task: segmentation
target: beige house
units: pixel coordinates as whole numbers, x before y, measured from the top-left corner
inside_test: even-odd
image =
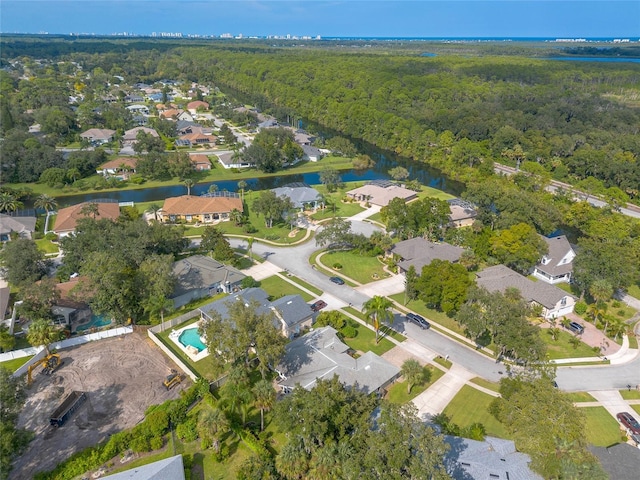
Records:
[[[87,210],[83,211],[83,209],[92,203],[95,203],[97,207],[97,212],[95,213],[95,219],[108,219],[115,220],[121,215],[118,202],[95,201],[95,202],[84,202],[73,206],[60,209],[58,212],[53,230],[58,236],[63,237],[68,235],[74,232],[76,228],[78,220],[82,218],[93,218],[94,214]]]
[[[470,203],[457,198],[448,201],[451,213],[450,216],[450,225],[457,228],[462,227],[471,226],[477,217],[477,212],[474,206]]]
[[[243,204],[238,194],[231,192],[215,192],[201,196],[186,195],[178,197],[167,198],[161,211],[162,221],[168,223],[174,223],[178,221],[208,223],[216,223],[222,221],[230,220],[230,215],[233,210],[243,211]]]
[[[360,187],[347,192],[347,196],[354,199],[359,202],[364,202],[383,207],[388,205],[390,201],[396,198],[402,198],[405,202],[417,198],[417,193],[413,191],[384,180],[377,180]]]

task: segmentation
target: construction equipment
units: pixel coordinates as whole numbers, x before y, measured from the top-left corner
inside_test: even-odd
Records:
[[[56,427],[62,426],[71,415],[74,412],[82,405],[86,399],[86,392],[74,391],[67,396],[63,402],[53,413],[50,417],[50,425]]]
[[[164,387],[168,390],[172,389],[173,387],[177,385],[183,380],[184,376],[184,375],[180,373],[175,370],[171,370],[171,374],[167,376],[163,383]]]
[[[50,375],[58,368],[63,364],[59,354],[52,353],[34,363],[28,367],[27,384],[28,386],[33,382],[32,374],[36,367],[42,364],[43,368],[41,372],[46,375]]]

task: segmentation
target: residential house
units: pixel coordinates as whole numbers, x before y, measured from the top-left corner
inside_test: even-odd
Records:
[[[144,97],[141,95],[136,93],[132,93],[132,94],[125,95],[124,100],[127,103],[139,103],[144,101]]]
[[[20,216],[11,216],[3,214],[0,214],[0,243],[10,241],[12,233],[16,234],[21,238],[31,239],[32,235],[35,231],[36,217]]]
[[[199,109],[200,110],[208,110],[210,105],[206,102],[197,100],[198,101],[193,101],[187,104],[187,109],[192,115],[196,115]]]
[[[94,145],[101,145],[113,141],[116,131],[108,129],[91,128],[80,134],[81,139],[88,141]]]
[[[169,109],[163,110],[159,112],[159,117],[164,119],[171,120],[177,120],[178,116],[183,113],[183,110],[179,109],[171,108]],[[193,119],[189,120],[192,121]]]
[[[513,441],[492,437],[485,437],[484,442],[460,437],[444,436],[445,441],[450,447],[444,458],[444,463],[447,473],[455,480],[490,480],[494,479],[513,480],[543,480],[541,476],[530,469],[531,458],[526,454],[518,452]]]
[[[230,213],[234,210],[243,211],[243,205],[238,193],[220,191],[200,196],[187,195],[176,197],[167,198],[164,203],[161,213],[163,222],[174,223],[178,221],[207,223],[211,223],[230,220]]]
[[[165,480],[169,479],[174,480],[185,480],[185,469],[181,453],[174,456],[143,465],[134,467],[119,473],[102,477],[105,480]]]
[[[548,253],[542,257],[541,261],[534,267],[533,276],[549,284],[568,283],[571,281],[573,266],[573,260],[576,254],[565,235],[561,235],[553,238],[542,237],[548,246]]]
[[[413,265],[419,276],[423,267],[430,264],[433,260],[437,259],[454,263],[459,261],[464,249],[447,243],[437,243],[431,242],[421,237],[417,237],[399,242],[392,247],[391,254],[397,257],[398,261],[397,264],[401,273],[405,273]]]
[[[193,122],[194,118],[190,112],[186,111],[181,111],[181,113],[177,115],[176,120],[176,121],[180,121],[178,120]]]
[[[256,164],[246,161],[242,155],[236,155],[232,152],[228,152],[221,154],[217,154],[218,160],[223,167],[227,169],[234,168],[247,168],[254,167]]]
[[[176,131],[179,135],[183,135],[187,134],[200,132],[201,133],[206,133],[202,129],[202,125],[198,123],[194,122],[184,121],[180,120],[176,122]]]
[[[298,386],[309,390],[313,388],[319,379],[330,379],[337,375],[341,383],[347,386],[356,388],[366,393],[377,393],[382,394],[384,389],[395,381],[400,375],[400,369],[374,353],[369,351],[356,358],[355,352],[340,340],[334,328],[327,326],[313,331],[289,343],[286,347],[286,351],[283,359],[276,369],[279,374],[278,383],[284,393],[288,393]]]
[[[620,480],[637,480],[640,469],[640,448],[634,446],[628,443],[619,443],[608,447],[604,447],[588,446],[589,450],[598,458],[602,467],[611,479]]]
[[[303,211],[308,209],[314,211],[323,204],[323,196],[316,190],[303,183],[293,183],[270,190],[278,197],[286,197],[290,200],[295,208]]]
[[[477,211],[474,205],[461,199],[455,198],[448,201],[451,213],[450,216],[450,225],[457,228],[460,227],[471,226],[477,217]]]
[[[190,133],[185,135],[180,136],[178,140],[180,140],[182,145],[187,145],[191,146],[215,144],[217,137],[210,135],[205,135],[201,133]]]
[[[235,293],[230,296],[207,305],[201,308],[201,318],[205,320],[210,318],[211,312],[215,311],[224,319],[229,318],[228,309],[234,301],[241,301],[248,305],[252,303],[256,305],[258,314],[268,314],[272,316],[274,327],[278,329],[284,337],[291,338],[297,335],[305,328],[311,326],[313,314],[309,306],[300,295],[287,295],[271,302],[267,293],[259,288],[249,288]]]
[[[267,118],[263,121],[261,121],[258,125],[258,130],[260,130],[268,128],[274,128],[279,126],[278,121],[274,118]]]
[[[573,312],[576,301],[576,297],[552,285],[540,281],[536,282],[525,277],[503,265],[496,265],[477,273],[476,283],[491,292],[499,291],[504,292],[511,287],[519,290],[523,299],[533,305],[538,305],[542,307],[542,316],[546,319],[559,318]]]
[[[307,145],[302,145],[303,153],[303,160],[315,162],[319,161],[323,156],[323,154],[321,150],[313,146]]]
[[[126,107],[125,108],[134,115],[136,114],[145,115],[149,115],[149,109],[146,105],[142,104],[134,104]]]
[[[210,296],[223,292],[230,293],[240,288],[240,284],[245,277],[243,273],[231,266],[225,265],[211,258],[200,255],[194,255],[178,261],[174,262],[172,271],[176,279],[176,283],[173,291],[169,298],[173,301],[175,309],[185,305],[191,301]]]
[[[211,169],[211,163],[207,155],[201,154],[189,154],[190,160],[193,166],[196,171],[203,171]]]
[[[417,193],[413,191],[397,185],[391,182],[383,180],[372,181],[361,187],[351,190],[346,193],[347,196],[354,199],[359,202],[365,202],[373,205],[386,206],[389,202],[395,198],[402,198],[405,202],[417,198]]]
[[[80,286],[89,279],[77,275],[66,282],[58,283],[55,287],[59,294],[59,298],[51,309],[53,315],[54,323],[67,326],[73,331],[79,326],[90,322],[92,318],[93,314],[87,302],[82,298],[78,298]]]
[[[118,176],[127,177],[131,173],[136,173],[137,157],[121,157],[116,159],[106,162],[99,167],[96,171],[97,174],[102,175],[106,177],[111,176]]]
[[[137,136],[139,132],[143,132],[159,139],[159,135],[156,130],[152,128],[145,127],[139,126],[141,127],[136,127],[132,129],[125,131],[123,138],[123,145],[130,146],[134,145],[137,141]]]
[[[63,237],[73,233],[77,225],[77,221],[82,218],[92,217],[93,213],[83,212],[83,208],[92,203],[97,205],[96,219],[107,219],[116,220],[120,215],[119,203],[106,200],[96,200],[91,202],[85,202],[65,208],[59,209],[53,230],[59,237]]]
[[[294,138],[296,143],[300,145],[305,145],[309,146],[312,145],[316,138],[315,136],[310,135],[304,131],[302,130],[296,130],[294,133]]]

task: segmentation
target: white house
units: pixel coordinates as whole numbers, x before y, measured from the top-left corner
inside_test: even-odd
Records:
[[[576,255],[565,235],[551,238],[542,237],[548,246],[548,252],[534,268],[533,276],[549,284],[566,283],[570,282],[572,274],[573,266],[572,262]]]

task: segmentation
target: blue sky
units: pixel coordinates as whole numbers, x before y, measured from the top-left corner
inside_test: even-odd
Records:
[[[91,0],[73,1],[51,0],[2,0],[0,7],[0,31],[4,33],[85,33],[106,34],[119,33],[150,34],[154,32],[180,32],[184,34],[217,35],[225,33],[262,36],[269,35],[312,35],[348,37],[550,37],[554,38],[605,37],[640,39],[640,0],[504,0],[498,1],[476,0],[235,0],[220,1],[164,0]]]

